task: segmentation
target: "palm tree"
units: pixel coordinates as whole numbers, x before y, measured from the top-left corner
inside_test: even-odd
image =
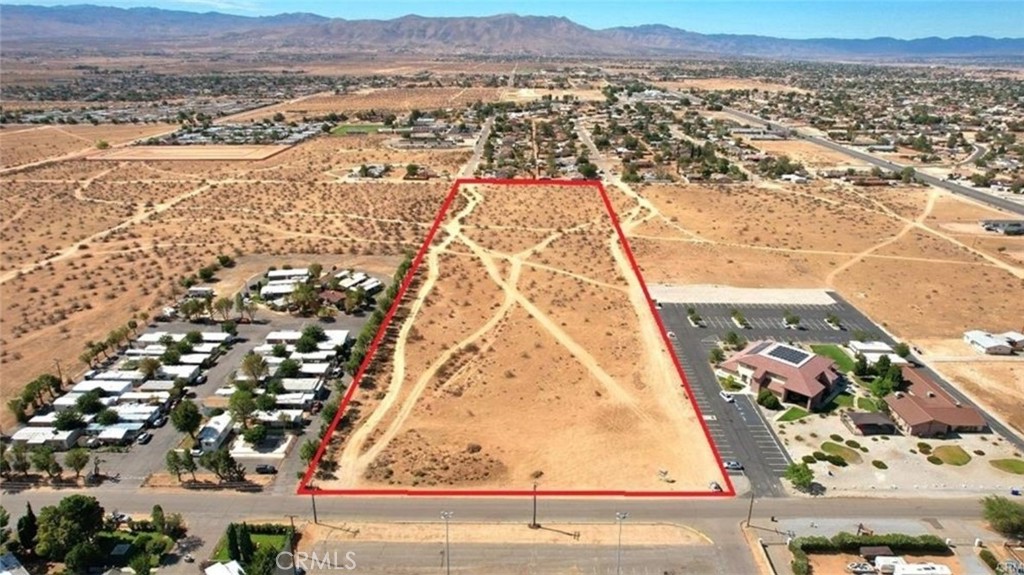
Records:
[[[244,357],[241,363],[240,371],[254,382],[260,382],[269,372],[269,367],[264,358],[258,354],[250,353]]]

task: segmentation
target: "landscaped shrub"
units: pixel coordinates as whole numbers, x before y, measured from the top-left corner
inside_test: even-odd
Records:
[[[831,434],[830,437],[833,441],[838,442],[840,443],[844,441],[842,436],[838,434]]]
[[[858,449],[862,446],[855,440],[851,439],[845,441],[845,444],[850,447],[856,449]]]
[[[875,460],[871,462],[873,463],[872,464],[875,468],[884,470],[888,468],[887,464],[884,462],[879,460]]]
[[[979,553],[979,557],[989,568],[998,573],[999,565],[998,559],[994,555],[989,549],[982,549]]]
[[[836,466],[841,467],[845,467],[848,465],[846,461],[841,456],[833,454],[826,454],[826,460],[830,463]]]
[[[812,455],[817,461],[823,461],[827,460],[827,455],[823,452],[819,451],[815,451]]]
[[[918,442],[917,445],[918,449],[921,453],[926,455],[930,453],[932,448],[931,445],[925,442]]]
[[[794,575],[811,575],[811,569],[807,555],[804,551],[798,549],[793,551],[793,559],[791,562],[791,568]]]
[[[976,455],[980,456],[984,456],[985,454],[986,453],[982,450],[978,449],[973,451]]]
[[[943,463],[942,459],[937,456],[933,455],[929,455],[926,460],[935,465],[942,465]]]
[[[801,458],[804,463],[811,464],[815,463],[817,461],[814,456],[810,455],[805,455]]]

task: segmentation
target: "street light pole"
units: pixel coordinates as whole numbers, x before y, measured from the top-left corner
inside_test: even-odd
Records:
[[[538,484],[534,481],[533,488],[533,510],[532,521],[529,525],[529,529],[538,529],[540,526],[537,521],[537,492]]]
[[[755,494],[753,490],[751,490],[750,498],[750,502],[748,510],[748,514],[746,520],[745,526],[749,529],[752,516],[752,512],[754,504],[754,500]]]
[[[442,511],[441,516],[445,522],[445,562],[447,575],[451,574],[450,565],[450,556],[449,533],[449,521],[453,515],[453,511]]]
[[[616,574],[621,575],[621,554],[622,532],[622,527],[623,521],[629,517],[629,512],[616,512],[616,518],[619,524],[617,551],[617,557]]]

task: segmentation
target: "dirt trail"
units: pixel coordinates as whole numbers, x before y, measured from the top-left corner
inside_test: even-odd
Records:
[[[403,324],[398,335],[392,361],[391,379],[384,397],[367,420],[352,433],[341,454],[338,476],[344,485],[354,485],[356,480],[362,476],[370,460],[360,455],[368,438],[394,406],[401,394],[405,377],[406,346],[409,334],[427,298],[430,294],[439,277],[439,267],[438,256],[457,236],[462,220],[473,212],[480,198],[471,196],[467,204],[445,227],[446,235],[440,244],[431,247],[426,254],[427,276],[410,306],[410,312]],[[414,402],[407,399],[403,405],[403,411]],[[386,445],[390,438],[385,441],[382,437],[375,445]]]
[[[0,275],[0,284],[6,283],[22,274],[28,273],[52,263],[73,257],[82,246],[102,238],[109,234],[143,222],[150,217],[163,212],[182,202],[208,190],[212,184],[205,184],[191,191],[174,197],[149,209],[144,210],[114,226],[93,234],[68,246],[55,255],[4,273]]]

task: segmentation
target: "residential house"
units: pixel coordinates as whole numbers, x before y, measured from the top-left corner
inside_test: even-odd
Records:
[[[906,434],[921,437],[928,437],[963,432],[979,432],[987,430],[987,424],[979,411],[972,407],[963,405],[952,397],[933,380],[922,371],[909,367],[902,367],[902,374],[907,387],[905,391],[893,393],[885,398],[891,417],[901,431]]]
[[[1011,355],[1014,349],[1013,345],[1005,339],[995,335],[978,330],[972,330],[964,333],[964,341],[980,352],[989,355]]]

